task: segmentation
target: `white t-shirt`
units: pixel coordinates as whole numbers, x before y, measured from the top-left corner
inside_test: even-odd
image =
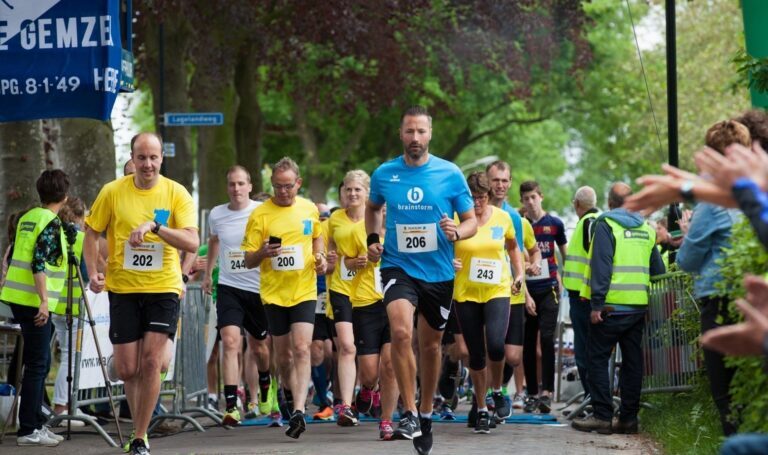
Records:
[[[259,293],[260,289],[260,274],[259,267],[248,270],[245,266],[244,253],[241,247],[248,219],[255,208],[259,206],[262,202],[250,201],[249,205],[244,209],[237,211],[230,210],[227,203],[213,208],[209,215],[209,234],[219,236],[219,283],[239,289]]]

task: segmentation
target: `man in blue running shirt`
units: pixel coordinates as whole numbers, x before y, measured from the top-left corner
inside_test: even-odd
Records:
[[[418,454],[430,454],[432,446],[431,418],[432,402],[440,369],[440,343],[451,309],[454,273],[453,265],[454,251],[453,242],[473,236],[477,230],[473,199],[461,171],[452,163],[430,154],[428,149],[432,131],[431,117],[425,108],[417,106],[408,109],[401,118],[400,135],[404,149],[403,155],[381,165],[372,175],[370,193],[365,219],[368,236],[368,260],[381,263],[381,283],[392,335],[393,364],[405,411],[394,436],[401,439],[412,439]],[[417,324],[419,349],[420,395],[422,399],[417,413],[415,395],[416,362],[412,347],[414,313],[418,310]],[[386,207],[386,236],[383,245],[380,238],[385,203]],[[454,214],[458,214],[460,225],[454,223]]]

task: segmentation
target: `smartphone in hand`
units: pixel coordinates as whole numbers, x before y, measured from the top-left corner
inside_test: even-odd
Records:
[[[280,237],[270,236],[268,242],[271,245],[281,245],[282,240],[281,239]]]

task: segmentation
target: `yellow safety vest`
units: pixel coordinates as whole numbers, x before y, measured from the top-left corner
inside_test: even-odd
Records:
[[[578,222],[571,238],[573,241],[569,243],[563,271],[563,285],[567,290],[574,291],[580,291],[586,281],[584,273],[589,263],[588,255],[588,251],[584,249],[583,242],[583,232],[586,219],[596,219],[599,213],[593,212],[584,215]]]
[[[641,226],[634,228],[626,228],[609,218],[603,218],[611,229],[615,240],[615,249],[610,287],[605,299],[606,303],[622,305],[647,305],[650,282],[650,273],[649,264],[652,251],[655,246],[656,232],[645,221]],[[587,281],[580,294],[584,298],[591,299],[591,267],[587,266],[585,273]],[[591,261],[594,247],[594,242],[591,246],[588,257]]]
[[[19,305],[39,308],[41,303],[40,299],[35,287],[31,265],[36,244],[39,236],[45,228],[58,215],[47,209],[38,207],[27,212],[19,221],[17,226],[12,259],[0,297],[2,301]],[[45,269],[48,304],[49,309],[54,308],[57,304],[66,279],[67,251],[64,229],[60,229],[60,240],[62,256],[58,265],[52,265],[46,262]]]
[[[65,315],[66,311],[68,291],[68,282],[72,280],[73,298],[73,304],[72,311],[74,316],[78,316],[79,314],[80,307],[78,303],[82,296],[82,292],[80,288],[79,281],[75,276],[68,276],[62,289],[61,296],[59,301],[55,308],[51,307],[51,312],[61,315]],[[75,243],[73,246],[74,253],[78,260],[82,260],[82,255],[84,238],[84,234],[82,231],[78,231]],[[67,274],[69,274],[69,267],[67,267]],[[80,273],[79,269],[76,273]]]

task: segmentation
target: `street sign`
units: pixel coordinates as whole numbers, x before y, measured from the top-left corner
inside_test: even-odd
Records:
[[[164,113],[164,122],[165,126],[212,126],[223,125],[224,119],[223,113],[217,112],[206,112],[201,113]]]
[[[175,143],[171,142],[166,142],[164,143],[163,144],[163,156],[166,157],[174,157],[176,156],[175,151]]]

